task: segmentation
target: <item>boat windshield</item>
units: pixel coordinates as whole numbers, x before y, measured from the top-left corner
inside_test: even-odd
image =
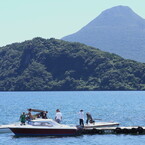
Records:
[[[49,126],[50,127],[55,126],[59,126],[61,125],[56,122],[52,120],[34,120],[36,121],[31,121],[31,123],[30,124],[34,126]]]
[[[53,125],[48,122],[34,122],[30,125],[37,126],[44,126],[53,127]]]

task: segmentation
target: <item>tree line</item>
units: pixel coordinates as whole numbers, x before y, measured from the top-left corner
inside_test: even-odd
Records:
[[[72,42],[68,42],[52,38],[50,39],[44,39],[39,37],[31,40],[25,41],[21,43],[16,43],[2,47],[0,49],[0,91],[70,91],[93,90],[145,90],[145,64],[130,60],[124,59],[117,55],[101,51],[101,50],[80,43]]]

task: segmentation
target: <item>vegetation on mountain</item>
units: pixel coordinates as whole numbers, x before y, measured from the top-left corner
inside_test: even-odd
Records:
[[[20,43],[16,43],[9,45],[0,48],[0,91],[63,91],[86,90],[145,90],[145,64],[137,62],[131,60],[127,60],[117,55],[101,51],[98,49],[91,47],[85,45],[80,43],[73,43],[55,39],[54,38],[48,39],[38,38],[34,38],[34,39]]]

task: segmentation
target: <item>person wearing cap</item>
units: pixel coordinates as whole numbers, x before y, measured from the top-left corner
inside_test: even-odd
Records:
[[[79,115],[79,120],[80,126],[83,126],[84,128],[84,114],[83,110],[80,110]]]
[[[58,123],[60,123],[62,119],[62,114],[59,109],[56,110],[55,121]]]

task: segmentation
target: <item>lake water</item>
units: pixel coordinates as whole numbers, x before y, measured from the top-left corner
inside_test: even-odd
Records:
[[[10,123],[17,122],[21,113],[25,111],[29,108],[34,108],[48,111],[48,117],[54,118],[55,114],[55,110],[58,108],[60,109],[63,115],[63,123],[68,124],[78,124],[78,113],[81,108],[86,112],[90,112],[94,118],[102,119],[104,121],[112,121],[119,122],[123,126],[145,126],[145,91],[114,91],[116,92],[110,91],[103,91],[93,92],[83,91],[81,92],[0,92],[0,124],[6,124]],[[0,134],[0,145],[10,145],[8,144],[15,145],[56,145],[60,144],[65,145],[77,145],[81,144],[86,145],[131,145],[145,145],[145,135],[116,135],[112,134],[100,135],[84,135],[76,137],[16,137],[11,133],[7,133],[5,134]]]

